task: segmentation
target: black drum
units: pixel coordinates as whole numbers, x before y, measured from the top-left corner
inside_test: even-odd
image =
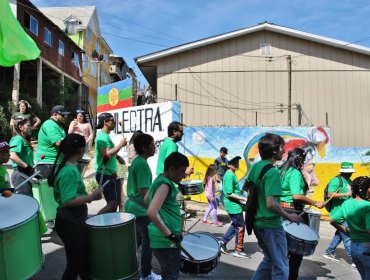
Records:
[[[201,194],[203,191],[204,190],[203,185],[203,181],[201,180],[191,180],[187,181],[181,181],[179,185],[180,192],[184,195],[194,195]]]
[[[210,273],[215,270],[218,264],[220,256],[220,248],[217,239],[210,234],[205,232],[194,232],[196,233],[186,234],[181,244],[186,251],[195,259],[191,261],[182,251],[181,262],[181,272],[192,275],[205,275]]]

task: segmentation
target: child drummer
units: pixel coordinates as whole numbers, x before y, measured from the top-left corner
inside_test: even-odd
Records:
[[[14,147],[15,146],[10,147],[8,143],[4,141],[3,141],[1,142],[0,143],[0,192],[2,192],[1,189],[8,188],[12,187],[11,186],[10,183],[10,179],[6,168],[2,165],[8,162],[10,157],[10,149]]]
[[[186,170],[189,165],[188,159],[182,153],[174,152],[164,160],[164,171],[154,181],[149,190],[149,202],[148,215],[151,221],[148,227],[149,232],[150,244],[154,254],[160,263],[161,269],[161,274],[163,279],[178,279],[181,265],[181,253],[178,247],[183,238],[181,230],[182,219],[181,218],[180,207],[177,201],[176,196],[179,191],[176,185],[186,176]]]

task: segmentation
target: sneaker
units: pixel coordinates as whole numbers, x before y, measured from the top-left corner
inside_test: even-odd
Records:
[[[221,252],[225,254],[229,254],[229,252],[226,247],[226,245],[221,239],[219,242]]]
[[[55,227],[55,221],[48,221],[46,224],[47,228],[51,229],[52,231]]]
[[[351,267],[356,268],[356,264],[352,261],[351,263]]]
[[[140,277],[140,280],[160,280],[162,279],[161,275],[159,275],[155,274],[152,270],[151,274],[145,277]]]
[[[335,255],[330,253],[326,253],[326,251],[323,256],[325,258],[335,261],[339,261],[339,259],[337,259]]]
[[[211,223],[207,220],[202,220],[201,223],[206,224],[208,224]]]
[[[242,258],[251,258],[251,255],[248,254],[243,251],[240,251],[236,250],[233,252],[233,256],[235,257]]]
[[[211,225],[215,226],[219,226],[217,227],[222,226],[223,226],[223,223],[219,221],[214,221],[216,222],[212,222]]]

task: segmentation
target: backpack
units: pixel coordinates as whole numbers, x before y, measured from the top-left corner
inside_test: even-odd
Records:
[[[252,233],[253,226],[255,217],[257,212],[258,202],[258,188],[257,184],[252,181],[248,179],[247,178],[243,185],[243,190],[247,192],[248,192],[248,199],[246,203],[245,210],[245,218],[246,228],[248,235],[251,235]],[[264,166],[258,178],[260,180],[262,180],[263,176],[267,173],[267,171],[274,167],[273,166],[272,164],[266,164],[268,165]]]
[[[325,208],[329,213],[332,209],[332,201],[329,197],[328,192],[329,194],[328,190],[329,184],[327,184],[324,190],[324,201],[325,203],[326,201]],[[340,184],[338,188],[335,192],[335,193],[339,192],[339,191],[342,187],[343,183],[340,175],[335,176],[339,179]]]

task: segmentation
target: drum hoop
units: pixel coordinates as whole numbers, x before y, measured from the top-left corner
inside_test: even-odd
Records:
[[[218,245],[217,244],[218,252],[218,253],[214,254],[216,255],[207,259],[199,260],[191,260],[186,256],[181,254],[182,257],[192,263],[202,263],[214,260],[219,258],[220,248],[219,244],[216,238],[211,234],[207,232],[196,232],[189,234],[191,235],[202,234],[210,236],[211,238],[215,240]]]
[[[106,228],[115,228],[120,227],[120,226],[129,224],[133,222],[135,222],[136,218],[136,216],[133,216],[135,217],[130,220],[125,222],[119,223],[121,224],[107,225],[92,225],[87,223],[88,219],[85,222],[86,225],[90,228],[97,228],[101,229]]]
[[[4,228],[0,228],[0,232],[3,232],[8,231],[14,228],[16,228],[25,224],[31,220],[37,215],[38,215],[39,211],[38,209],[37,213],[36,211],[32,216],[27,219],[23,221],[8,227]]]

